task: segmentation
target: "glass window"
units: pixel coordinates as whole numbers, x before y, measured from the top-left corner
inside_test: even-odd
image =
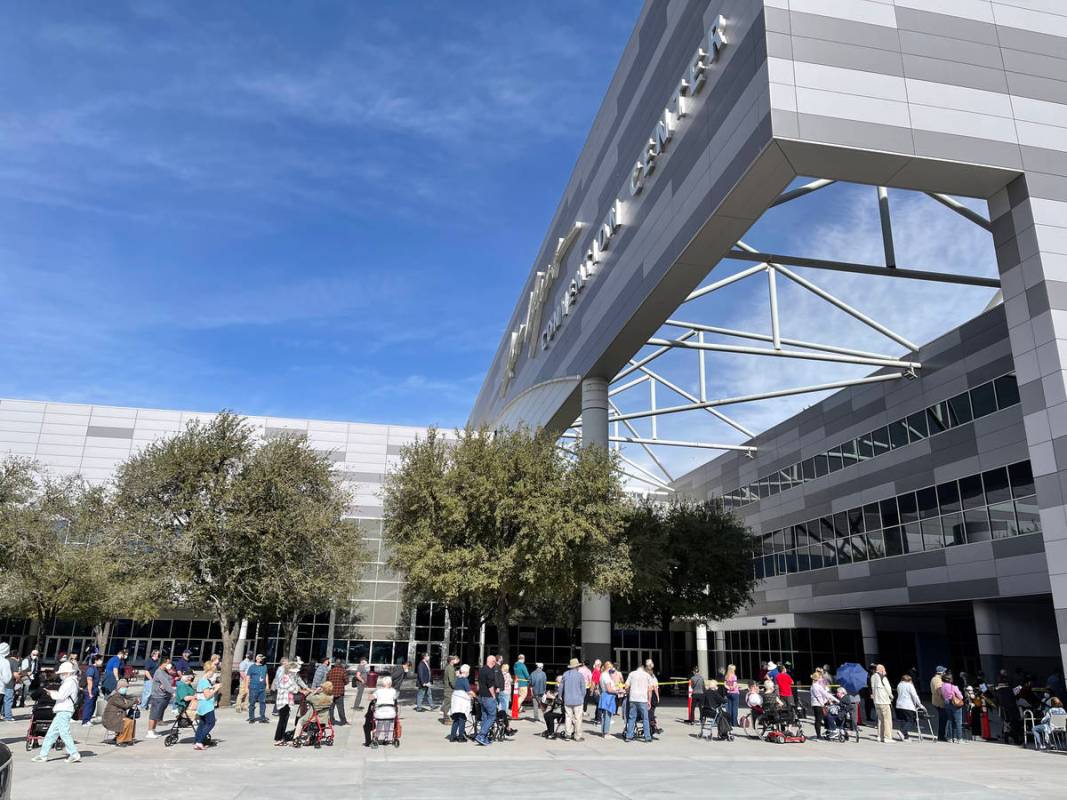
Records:
[[[793,527],[794,534],[794,539],[798,548],[807,546],[811,541],[808,534],[807,523],[799,523]]]
[[[1025,497],[1035,493],[1034,482],[1030,461],[1023,461],[1010,465],[1008,469],[1010,482],[1012,490],[1012,496],[1016,498]]]
[[[912,442],[918,441],[927,437],[927,423],[925,410],[908,416],[907,419],[907,424]]]
[[[945,545],[942,527],[942,519],[938,517],[923,519],[920,524],[921,528],[923,543],[923,549],[928,550],[942,549]]]
[[[837,447],[828,451],[827,455],[829,467],[829,471],[832,473],[840,470],[843,465],[841,452]]]
[[[927,487],[916,492],[916,498],[920,517],[924,519],[937,516],[939,515],[937,500],[937,494],[934,487]]]
[[[854,534],[861,533],[865,531],[863,513],[861,508],[856,508],[847,511],[849,532]]]
[[[996,379],[994,382],[998,408],[1001,409],[1015,405],[1019,403],[1020,399],[1016,376],[1013,374],[1009,374]]]
[[[823,536],[820,521],[816,519],[804,523],[809,543],[816,543],[822,540]]]
[[[819,521],[820,528],[822,535],[823,541],[833,541],[836,536],[832,517],[822,517]]]
[[[900,519],[901,523],[908,523],[918,521],[918,507],[915,493],[908,492],[897,496],[897,502],[900,514]]]
[[[922,533],[922,528],[920,523],[911,523],[902,527],[902,541],[904,553],[922,552],[924,549]]]
[[[996,411],[996,398],[993,382],[989,382],[971,390],[970,393],[973,416],[977,419],[992,413]]]
[[[901,555],[904,551],[902,539],[902,529],[899,527],[893,527],[883,531],[885,554],[887,557]]]
[[[895,448],[907,445],[909,441],[907,428],[904,420],[899,420],[889,423],[888,427],[891,446]]]
[[[952,546],[966,543],[963,516],[960,512],[944,515],[942,519],[943,532],[946,546]]]
[[[814,460],[809,458],[805,460],[801,463],[801,471],[803,479],[806,481],[812,480],[816,477],[815,472]]]
[[[950,417],[948,403],[946,402],[940,402],[928,408],[926,411],[929,435],[933,436],[950,428],[949,421]]]
[[[850,537],[852,549],[852,559],[853,563],[862,562],[868,560],[867,542],[864,535],[858,535]]]
[[[885,550],[884,539],[885,533],[880,531],[875,533],[867,533],[868,559],[871,560],[881,558],[885,556]]]
[[[968,509],[964,513],[965,526],[967,542],[972,543],[988,541],[991,539],[991,532],[988,514],[985,508]]]
[[[880,504],[881,527],[885,528],[898,525],[900,520],[895,498],[881,501]]]
[[[959,425],[969,423],[972,419],[971,407],[968,393],[965,392],[948,400],[950,427],[955,427]]]
[[[988,509],[993,540],[1018,535],[1019,531],[1015,515],[1014,504],[1011,500],[992,505]]]
[[[870,434],[860,437],[857,441],[857,449],[859,461],[873,458],[875,454],[874,445]]]
[[[1011,498],[1007,469],[1002,467],[997,469],[989,470],[982,474],[983,483],[986,497],[986,502],[990,504],[1002,502]]]
[[[842,444],[839,448],[842,456],[843,466],[847,467],[856,463],[857,459],[856,440],[851,440]]]
[[[822,544],[822,566],[835,566],[837,563],[837,555],[838,551],[835,542],[827,542]]]
[[[852,562],[852,557],[851,536],[850,538],[838,541],[837,544],[837,560],[839,564],[847,564]]]
[[[833,516],[833,521],[836,537],[839,538],[849,535],[849,525],[847,512],[839,512]]]
[[[829,474],[828,460],[825,454],[816,454],[813,458],[816,476],[821,477]]]
[[[873,444],[874,450],[874,455],[877,456],[889,451],[890,447],[890,442],[888,428],[884,427],[875,430],[869,435]]]
[[[1036,533],[1041,531],[1041,526],[1038,511],[1036,496],[1032,496],[1027,498],[1022,498],[1016,499],[1015,504],[1018,525],[1020,534]]]
[[[868,531],[873,531],[881,528],[881,519],[878,503],[872,503],[863,506],[863,514],[865,522],[865,529]]]
[[[959,493],[959,489],[956,481],[950,481],[937,486],[938,501],[942,514],[952,513],[961,510]]]
[[[770,496],[770,492],[769,483],[764,479],[760,479],[757,483],[758,498],[764,499]]]
[[[985,505],[984,492],[983,494],[981,475],[974,475],[960,479],[959,484],[961,495],[963,508],[968,509],[977,508]]]

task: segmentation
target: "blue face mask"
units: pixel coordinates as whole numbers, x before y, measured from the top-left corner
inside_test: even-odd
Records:
[[[127,694],[128,690],[127,688],[122,688],[119,690],[120,694],[125,695]]]

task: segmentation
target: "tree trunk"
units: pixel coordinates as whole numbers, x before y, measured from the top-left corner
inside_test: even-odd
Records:
[[[94,624],[93,628],[93,632],[97,647],[100,653],[107,653],[107,649],[109,641],[112,624],[111,619],[106,621]]]
[[[415,642],[417,606],[413,605],[410,612],[408,646],[406,660],[414,665],[416,661],[416,640]]]
[[[216,696],[216,704],[220,707],[225,707],[229,705],[230,701],[235,648],[240,632],[241,621],[237,619],[231,620],[225,612],[219,612],[219,619],[223,650],[220,668],[219,690]]]
[[[298,626],[298,618],[294,616],[282,623],[281,628],[284,635],[283,639],[286,643],[286,656],[290,661],[294,659],[296,654],[296,650]]]
[[[497,628],[497,636],[498,640],[497,651],[498,659],[502,658],[505,663],[511,663],[510,648],[509,616],[506,611],[500,613],[495,617],[494,622]]]
[[[660,666],[659,673],[663,678],[669,680],[672,675],[673,666],[673,654],[671,638],[671,630],[672,616],[664,613],[661,617],[661,655],[662,665]]]

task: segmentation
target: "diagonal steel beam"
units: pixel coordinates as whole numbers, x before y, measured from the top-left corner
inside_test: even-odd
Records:
[[[700,350],[719,352],[821,361],[833,363],[842,363],[915,369],[921,368],[921,363],[889,358],[869,358],[831,353],[805,352],[724,344],[692,342],[680,342],[667,344],[669,340],[653,338],[648,340],[649,344],[670,346],[676,348]]]
[[[949,196],[944,194],[929,192],[925,192],[928,196],[952,210],[958,214],[988,231],[991,231],[991,222],[973,210]]]
[[[663,325],[694,330],[738,338],[769,342],[774,341],[770,335],[706,325],[689,321],[669,319]],[[891,355],[829,345],[782,337],[781,343],[791,346],[861,357],[881,359],[893,359]]]
[[[612,384],[623,379],[647,364],[671,350],[671,347],[662,347],[634,362],[630,366],[623,369],[612,379]],[[673,340],[675,342],[681,342],[686,341],[696,335],[696,331],[690,330]]]
[[[809,183],[788,191],[782,193],[770,204],[769,208],[788,202],[835,183],[833,179],[817,179]]]
[[[641,371],[648,375],[651,378],[660,382],[665,386],[691,402],[703,402],[702,400],[660,375],[645,367],[641,367]],[[707,411],[714,416],[737,430],[749,438],[755,437],[755,433],[716,409],[708,407]]]

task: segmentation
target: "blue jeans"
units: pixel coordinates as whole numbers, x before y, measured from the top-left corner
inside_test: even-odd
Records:
[[[497,708],[501,711],[508,713],[509,709],[509,701],[510,695],[501,692],[496,696]]]
[[[727,711],[731,726],[738,726],[738,721],[739,693],[727,693],[726,697],[727,703]]]
[[[630,700],[625,736],[625,740],[629,741],[633,739],[637,719],[639,714],[643,725],[643,738],[645,742],[651,742],[651,727],[649,721],[649,710],[647,702],[639,702]]]
[[[68,755],[73,755],[78,753],[76,746],[70,731],[70,724],[72,712],[60,711],[55,713],[42,743],[41,757],[47,757],[51,750],[57,738],[61,740]]]
[[[458,739],[465,738],[465,728],[467,719],[465,715],[461,713],[451,714],[452,720],[449,738],[453,740]]]
[[[203,744],[205,739],[213,728],[216,722],[215,712],[213,711],[198,717],[198,725],[195,734],[195,743],[199,744]]]
[[[150,697],[152,689],[152,685],[151,681],[146,681],[143,687],[139,706],[144,710],[148,709]]]
[[[423,708],[423,702],[425,699],[425,707],[429,708],[433,708],[432,693],[432,685],[418,686],[415,708]]]
[[[946,707],[947,717],[945,736],[947,740],[959,739],[963,739],[962,718],[962,707]]]
[[[602,733],[605,737],[609,735],[613,716],[607,709],[597,707],[600,714],[601,726]]]
[[[14,690],[11,685],[3,690],[3,717],[5,721],[13,721],[13,714]]]
[[[495,721],[497,710],[497,701],[493,698],[480,697],[479,700],[482,712],[479,731],[476,738],[483,742],[487,742],[487,734]]]
[[[265,710],[266,706],[266,692],[264,688],[257,688],[259,689],[250,688],[248,698],[248,718],[251,722],[255,717],[254,713],[257,702],[259,706],[259,719],[266,720]]]

